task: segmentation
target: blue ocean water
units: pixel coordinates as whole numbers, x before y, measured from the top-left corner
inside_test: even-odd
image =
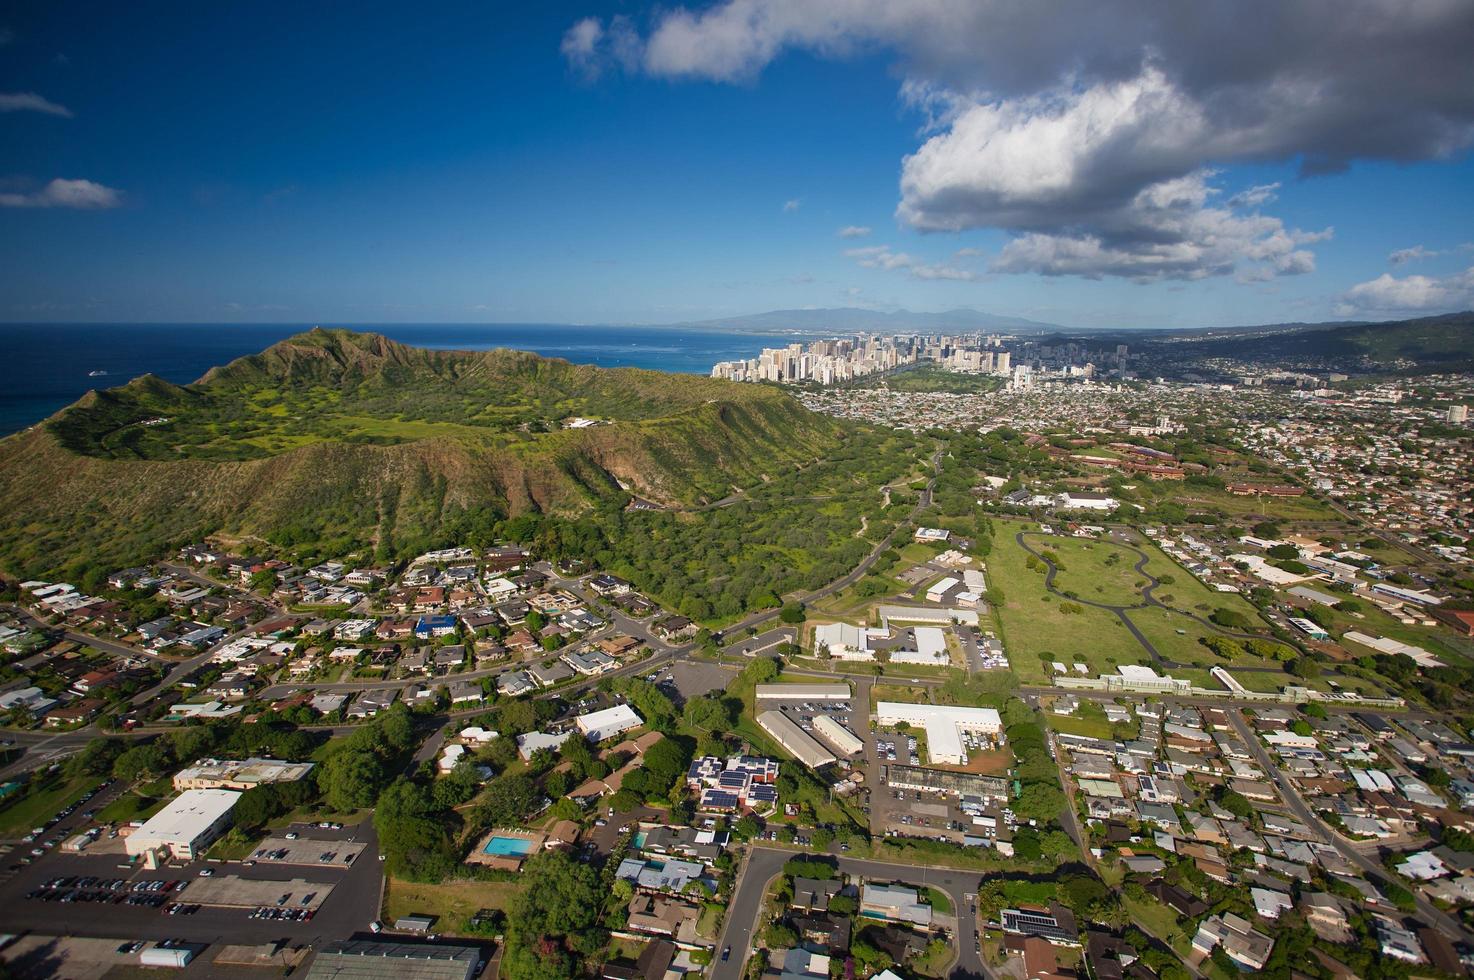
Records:
[[[0,435],[6,435],[36,423],[93,389],[117,386],[148,372],[182,385],[196,380],[212,367],[257,352],[310,326],[283,324],[224,325],[146,324],[0,324]],[[764,347],[783,346],[795,339],[789,336],[726,333],[664,327],[618,327],[523,324],[377,324],[360,328],[412,345],[443,349],[479,350],[506,347],[603,367],[636,367],[678,373],[707,374],[714,362],[755,356]]]

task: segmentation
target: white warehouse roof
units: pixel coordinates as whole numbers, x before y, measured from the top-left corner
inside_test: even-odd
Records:
[[[137,849],[164,844],[190,844],[211,828],[222,817],[230,812],[242,794],[236,791],[219,789],[202,789],[183,792],[131,834],[127,841],[130,853],[138,853]]]
[[[575,724],[591,741],[600,742],[616,736],[644,724],[642,719],[628,704],[621,704],[608,708],[575,717]]]
[[[926,731],[929,760],[934,763],[961,764],[966,762],[967,756],[961,734],[965,730],[994,735],[1002,730],[1001,717],[996,709],[881,701],[877,704],[876,713],[880,725],[893,725],[901,721],[922,728]]]
[[[756,686],[756,700],[845,700],[851,698],[851,689],[847,683],[827,684],[805,683],[764,683]]]

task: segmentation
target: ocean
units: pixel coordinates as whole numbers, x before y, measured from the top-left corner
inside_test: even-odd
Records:
[[[118,386],[148,372],[180,385],[195,381],[212,367],[258,351],[311,326],[272,324],[90,324],[84,325],[0,324],[0,435],[7,435],[40,421],[92,389]],[[410,345],[442,349],[480,350],[506,347],[603,367],[636,367],[675,373],[707,374],[715,362],[756,356],[762,348],[787,345],[793,336],[701,331],[682,328],[573,326],[534,324],[378,324],[355,328],[375,332]]]

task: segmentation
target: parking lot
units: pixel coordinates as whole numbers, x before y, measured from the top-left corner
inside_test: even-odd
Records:
[[[814,721],[816,717],[825,716],[848,729],[863,740],[867,721],[863,713],[852,721],[852,698],[841,701],[781,701],[777,703],[777,708],[798,724],[805,731],[826,747],[836,750],[836,755],[845,758],[841,750],[821,731],[815,728]],[[766,701],[765,706],[773,704]]]
[[[254,943],[281,940],[310,944],[363,932],[378,915],[380,865],[371,822],[335,831],[298,826],[303,845],[317,848],[311,862],[317,868],[306,881],[301,866],[274,862],[212,861],[172,862],[157,870],[146,870],[123,855],[50,852],[19,869],[10,881],[0,883],[0,931],[19,933],[31,932],[123,940],[158,940],[181,937],[198,942]],[[351,864],[316,864],[315,854],[351,845],[359,855]],[[48,884],[68,877],[71,881],[58,887]],[[257,909],[267,910],[265,916],[252,916]]]
[[[682,701],[694,697],[698,697],[713,691],[724,691],[736,675],[736,665],[729,667],[698,661],[677,661],[667,665],[660,670],[658,683],[672,685]]]
[[[251,853],[247,860],[268,863],[334,867],[347,867],[355,861],[364,848],[364,844],[358,842],[325,840],[317,838],[306,838],[293,835],[267,838]]]

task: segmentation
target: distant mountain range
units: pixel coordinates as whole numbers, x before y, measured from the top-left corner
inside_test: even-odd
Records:
[[[883,333],[1005,332],[1051,342],[1074,340],[1105,348],[1118,343],[1162,355],[1187,367],[1190,360],[1219,357],[1286,366],[1322,366],[1361,372],[1398,370],[1429,371],[1474,370],[1474,312],[1378,322],[1346,321],[1315,323],[1285,323],[1232,327],[1153,329],[1083,329],[962,308],[938,313],[888,312],[854,308],[778,310],[745,316],[694,322],[680,326],[745,333],[776,334],[791,332],[796,338],[864,332]]]
[[[1019,317],[1003,316],[965,308],[933,313],[920,313],[903,310],[887,312],[858,308],[822,308],[779,310],[742,316],[689,322],[674,325],[713,330],[753,333],[775,333],[788,331],[804,334],[871,332],[900,332],[1003,331],[1037,333],[1065,331],[1071,329],[1058,325]]]

